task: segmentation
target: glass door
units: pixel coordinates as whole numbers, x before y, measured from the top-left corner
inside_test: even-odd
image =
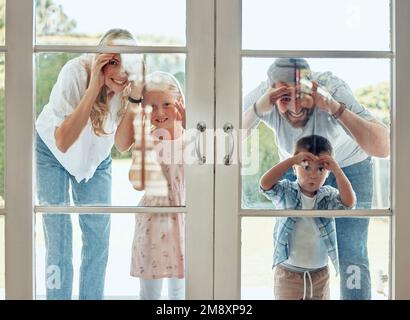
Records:
[[[391,146],[400,145],[399,125],[396,116],[407,108],[395,99],[406,91],[397,82],[400,75],[397,65],[400,56],[396,45],[399,35],[396,15],[402,3],[386,1],[307,1],[245,1],[233,0],[217,2],[216,89],[216,128],[232,125],[235,138],[230,142],[234,147],[231,164],[221,162],[216,165],[215,186],[215,298],[270,299],[303,296],[303,273],[308,271],[329,284],[322,295],[332,299],[388,299],[396,296],[391,287],[399,287],[396,270],[399,256],[391,239],[397,239],[397,220],[406,219],[398,204],[401,193],[392,193],[392,184],[396,189],[402,183],[392,160],[407,156]],[[302,150],[304,141],[315,147],[308,152],[326,152],[316,148],[322,137],[333,147],[327,151],[338,165],[328,172],[310,194],[304,185],[303,172],[310,172],[322,158],[314,157],[310,161],[294,162],[294,156]],[[341,183],[335,176],[342,171],[349,181],[355,194],[356,201],[353,207],[339,207],[319,202],[322,192]],[[301,279],[302,295],[292,289],[295,283],[282,281],[289,269]],[[304,223],[313,223],[311,238],[303,236]],[[318,247],[322,246],[322,262],[318,265],[313,258]],[[311,206],[302,206],[302,197],[307,195],[314,201]],[[335,225],[326,231],[320,223]],[[330,239],[334,246],[321,239]],[[217,153],[226,154],[216,146]],[[321,294],[314,292],[313,297],[318,298]],[[316,238],[315,246],[309,241]],[[283,167],[274,169],[281,162]]]
[[[54,248],[54,257],[68,257],[72,264],[72,299],[81,297],[80,269],[87,220],[110,220],[109,244],[104,247],[106,261],[95,265],[105,270],[105,298],[135,299],[139,297],[139,279],[129,276],[136,216],[180,213],[186,221],[181,233],[185,240],[185,299],[275,299],[274,258],[280,244],[289,247],[289,237],[284,242],[272,233],[282,221],[294,222],[319,217],[335,226],[337,244],[338,264],[334,255],[320,267],[329,266],[329,297],[335,299],[409,299],[408,252],[410,217],[407,213],[410,189],[406,173],[410,157],[407,138],[410,94],[408,89],[410,52],[408,41],[410,6],[407,1],[293,1],[204,0],[178,1],[119,1],[105,8],[95,1],[54,0],[50,1],[0,1],[0,20],[5,21],[0,34],[0,82],[4,82],[4,112],[0,98],[0,159],[0,217],[0,299],[46,299],[49,290],[61,288],[61,269],[58,262],[49,263],[47,254]],[[67,62],[83,57],[109,53],[121,56],[143,55],[146,63],[146,75],[156,71],[167,72],[177,79],[185,96],[186,114],[185,202],[170,205],[142,202],[143,192],[134,189],[127,176],[133,160],[131,152],[110,151],[111,188],[103,188],[110,197],[80,201],[83,194],[74,175],[67,177],[69,195],[62,201],[48,201],[39,190],[38,177],[45,178],[51,172],[46,168],[39,176],[37,122],[50,100],[52,89]],[[347,173],[358,200],[354,209],[300,210],[273,203],[259,191],[259,179],[269,169],[293,155],[296,137],[327,134],[338,165],[345,170],[355,165],[357,174]],[[105,32],[113,28],[127,29],[136,42],[100,46],[99,41]],[[56,222],[70,227],[70,247],[51,247],[47,234],[57,231]],[[94,159],[91,146],[73,158],[79,173]],[[41,181],[49,196],[54,196],[62,179],[55,176]],[[288,93],[274,99],[266,95],[281,87]],[[284,64],[291,79],[279,77]],[[262,96],[268,97],[268,104],[259,103]],[[296,178],[290,167],[288,180]],[[316,101],[318,91],[325,101]],[[352,126],[349,115],[359,122]],[[161,296],[168,295],[164,287]],[[65,121],[64,111],[59,119]]]
[[[121,1],[102,7],[99,1],[38,1],[7,2],[7,99],[8,116],[7,137],[15,136],[7,142],[8,167],[7,176],[17,178],[9,179],[6,227],[6,299],[141,299],[143,285],[138,279],[176,278],[174,282],[165,280],[159,297],[170,297],[173,285],[179,290],[178,298],[205,299],[213,297],[213,247],[212,242],[213,208],[213,139],[207,138],[207,132],[213,128],[213,31],[203,37],[202,29],[213,30],[214,1]],[[90,114],[90,119],[71,144],[67,139],[73,127],[64,134],[61,130],[75,114],[90,90],[95,61],[110,56],[102,68],[104,83]],[[153,85],[144,92],[144,119],[139,112],[139,104],[127,99],[126,87],[134,71],[137,80],[143,77]],[[176,108],[176,103],[187,112],[179,112],[178,132],[185,136],[185,142],[176,147],[177,135],[152,137],[171,117],[167,108]],[[134,146],[118,144],[116,131],[127,118],[131,121],[124,137],[135,140]],[[25,80],[14,87],[17,74],[26,74]],[[25,22],[16,24],[18,12],[24,12]],[[162,101],[165,92],[170,95],[171,106]],[[142,56],[145,63],[145,71],[138,67]],[[30,128],[23,134],[14,131],[18,128]],[[142,162],[142,140],[147,151]],[[169,151],[165,146],[167,138],[171,142]],[[176,115],[168,133],[177,120]],[[71,124],[76,127],[79,118]],[[173,154],[169,159],[164,153]],[[155,130],[148,124],[149,119]]]

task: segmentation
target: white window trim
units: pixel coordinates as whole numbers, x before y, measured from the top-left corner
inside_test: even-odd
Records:
[[[33,122],[34,117],[33,98],[33,58],[32,54],[33,46],[33,5],[31,1],[18,0],[6,2],[6,66],[5,73],[6,153],[5,206],[6,210],[5,245],[6,299],[32,299],[34,295],[34,245],[33,241],[34,235],[33,195],[32,190],[33,143],[34,139]]]
[[[409,100],[410,102],[410,91],[407,86],[410,82],[410,46],[408,40],[408,30],[410,30],[410,2],[405,0],[395,0],[393,4],[392,15],[393,13],[393,26],[392,31],[396,36],[392,38],[392,47],[395,57],[393,61],[393,71],[392,75],[393,79],[393,100],[392,129],[392,209],[394,213],[392,223],[392,297],[394,299],[410,299],[410,278],[409,274],[410,266],[410,255],[409,251],[410,243],[410,221],[409,208],[410,180],[408,174],[408,168],[410,161],[410,151],[408,137],[408,131],[410,115]]]

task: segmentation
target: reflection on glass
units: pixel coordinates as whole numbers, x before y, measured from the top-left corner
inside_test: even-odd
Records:
[[[0,208],[4,208],[4,202],[5,180],[5,114],[4,109],[5,111],[4,88],[4,76],[5,72],[4,68],[5,64],[4,54],[0,54]]]
[[[4,300],[5,298],[5,241],[4,243],[5,237],[5,224],[4,217],[0,215],[0,300]]]
[[[100,37],[106,30],[116,28],[128,29],[136,38],[138,45],[147,46],[184,46],[186,42],[185,32],[186,22],[186,0],[180,0],[169,1],[163,0],[144,1],[140,0],[117,0],[114,5],[101,5],[99,0],[84,1],[80,0],[36,0],[36,44],[71,45],[97,45]],[[172,12],[172,23],[169,17]]]
[[[47,293],[50,298],[65,293],[65,299],[90,299],[95,298],[114,299],[141,299],[141,293],[147,298],[175,299],[183,299],[185,294],[184,270],[185,232],[185,216],[181,214],[135,214],[105,215],[70,215],[38,214],[36,220],[36,299],[46,299]],[[47,257],[46,252],[47,243],[49,249]],[[149,280],[141,282],[141,278]],[[111,220],[110,225],[106,223]]]
[[[357,197],[356,209],[371,208],[388,208],[390,204],[390,169],[388,129],[390,125],[390,61],[386,59],[302,59],[283,58],[279,59],[243,58],[243,103],[242,128],[255,129],[243,140],[242,151],[242,208],[275,208],[269,200],[259,193],[259,180],[261,176],[280,161],[290,158],[294,154],[296,142],[302,137],[310,135],[319,135],[328,139],[333,148],[333,157],[344,172],[352,185]],[[371,130],[363,131],[363,123],[356,132],[356,137],[360,133],[360,144],[355,142],[346,126],[352,126],[352,117],[343,117],[353,114],[364,123],[380,122]],[[290,165],[286,178],[292,181],[297,180]],[[337,187],[334,177],[331,173],[325,183]],[[318,88],[312,88],[312,79],[318,83]],[[351,111],[344,113],[341,102]],[[368,158],[369,152],[374,157]],[[300,84],[295,87],[295,82]],[[260,116],[264,121],[259,121]]]
[[[265,299],[270,300],[275,299],[274,292],[274,272],[271,267],[275,248],[272,239],[272,235],[277,218],[243,218],[242,223],[241,280],[241,299]],[[367,244],[368,260],[371,284],[366,291],[371,295],[366,298],[376,300],[389,298],[389,287],[390,279],[389,268],[390,218],[371,218],[369,223]],[[330,299],[335,300],[341,299],[341,282],[345,287],[344,293],[351,291],[358,300],[357,280],[358,271],[353,262],[345,267],[340,268],[340,272],[337,276],[330,258],[328,264],[330,271]],[[339,252],[343,249],[340,244],[350,246],[344,250],[362,250],[359,241],[362,237],[353,228],[338,236]],[[339,220],[344,218],[336,218],[336,224],[340,228],[346,226],[345,221]],[[366,221],[366,218],[348,218],[355,222],[363,223],[359,219]],[[307,279],[307,297],[310,293],[309,279]],[[344,261],[339,253],[339,261],[342,267]],[[343,278],[345,282],[341,281],[342,272],[345,271]],[[361,280],[366,279],[364,271]]]
[[[129,175],[137,173],[133,170],[140,165],[140,160],[131,157],[131,151],[136,151],[135,147],[121,154],[115,147],[111,149],[112,162],[103,159],[105,167],[95,171],[101,175],[101,181],[94,186],[99,192],[88,195],[83,191],[88,188],[84,180],[80,183],[72,175],[67,178],[67,185],[71,184],[72,194],[60,194],[60,198],[50,199],[39,202],[45,205],[56,204],[65,205],[124,205],[135,206],[141,203],[144,193],[141,188],[133,188],[132,182],[129,181]],[[79,102],[81,94],[85,92],[87,74],[85,70],[65,77],[60,76],[58,81],[59,74],[71,67],[80,59],[88,55],[57,53],[42,53],[36,55],[36,113],[39,119],[48,105],[60,97],[69,94],[74,96],[74,100]],[[145,56],[147,76],[155,71],[160,71],[170,73],[173,81],[178,82],[183,93],[185,84],[185,55],[179,54],[150,54]],[[38,174],[37,177],[43,181],[45,186],[54,190],[53,194],[55,195],[56,181],[64,181],[52,175],[50,170],[44,169],[45,174]],[[181,139],[176,139],[155,144],[155,153],[167,150],[181,144]],[[66,116],[72,113],[75,107],[67,103],[63,109],[60,121],[64,121]],[[56,82],[62,91],[66,84],[67,88],[63,95],[50,94]],[[92,156],[88,148],[78,152],[76,159],[85,158]],[[161,180],[170,183],[167,179],[166,166],[160,166]],[[87,171],[86,161],[81,161],[75,172]],[[173,158],[172,166],[183,172],[180,162]],[[155,127],[172,124],[169,120],[166,124],[152,122]],[[38,145],[44,152],[44,141],[37,140]],[[70,87],[71,83],[80,76],[80,83]],[[113,142],[113,133],[107,137],[101,137],[101,139],[109,139]],[[159,164],[161,159],[155,154],[154,160]],[[153,206],[165,205],[165,201],[157,204],[149,204]],[[184,177],[180,175],[180,183],[185,183]],[[171,204],[176,206],[184,205],[184,202]],[[152,117],[158,112],[153,107]],[[42,170],[43,166],[38,166],[38,170]],[[65,156],[71,152],[69,148]],[[38,184],[37,191],[42,187]],[[57,121],[53,116],[51,121]],[[150,130],[146,133],[150,136]],[[147,130],[152,128],[148,125]],[[171,184],[172,189],[175,184]],[[166,165],[171,163],[163,163]]]
[[[244,49],[277,50],[390,50],[390,0],[366,0],[348,1],[340,0],[328,1],[324,0],[304,1],[295,0],[285,1],[257,0],[243,0],[242,5],[242,41]]]

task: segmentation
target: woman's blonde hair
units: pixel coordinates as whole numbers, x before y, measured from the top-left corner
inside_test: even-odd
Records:
[[[183,105],[185,105],[185,98],[181,86],[179,82],[172,74],[165,72],[160,71],[156,71],[146,76],[144,88],[143,93],[143,97],[146,92],[153,91],[161,91],[170,93],[176,100],[180,100]]]
[[[97,136],[101,136],[111,134],[104,131],[104,122],[107,114],[109,110],[108,103],[108,96],[107,87],[104,85],[100,91],[95,101],[90,114],[91,123],[94,131]],[[132,34],[128,31],[123,29],[111,29],[106,32],[101,39],[98,46],[115,46],[114,41],[118,39],[127,40],[131,40],[136,46],[136,41]],[[87,71],[88,76],[87,83],[87,87],[89,84],[91,73],[91,69],[93,61],[96,55],[85,54],[84,57],[83,64]],[[119,117],[123,115],[127,104],[127,98],[124,94],[121,103],[121,107],[117,115]]]

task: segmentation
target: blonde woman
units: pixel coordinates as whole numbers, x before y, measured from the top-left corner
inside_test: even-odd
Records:
[[[36,122],[36,141],[37,193],[39,205],[70,206],[70,195],[76,206],[99,205],[111,205],[111,149],[115,142],[119,151],[123,151],[123,143],[115,135],[117,127],[127,130],[131,125],[132,118],[124,111],[129,99],[124,90],[129,87],[129,75],[122,66],[120,54],[103,53],[103,54],[86,54],[70,60],[64,65],[52,90],[48,103],[43,109]],[[70,214],[43,214],[43,223],[46,251],[46,279],[47,299],[72,299],[73,270],[72,259],[72,227]],[[81,259],[79,294],[80,299],[103,299],[106,266],[107,262],[110,230],[110,215],[79,214],[79,219],[83,243]],[[126,30],[114,29],[108,31],[100,41],[100,46],[129,45],[136,44],[132,35]],[[140,99],[141,92],[134,89],[130,94],[131,99]]]

